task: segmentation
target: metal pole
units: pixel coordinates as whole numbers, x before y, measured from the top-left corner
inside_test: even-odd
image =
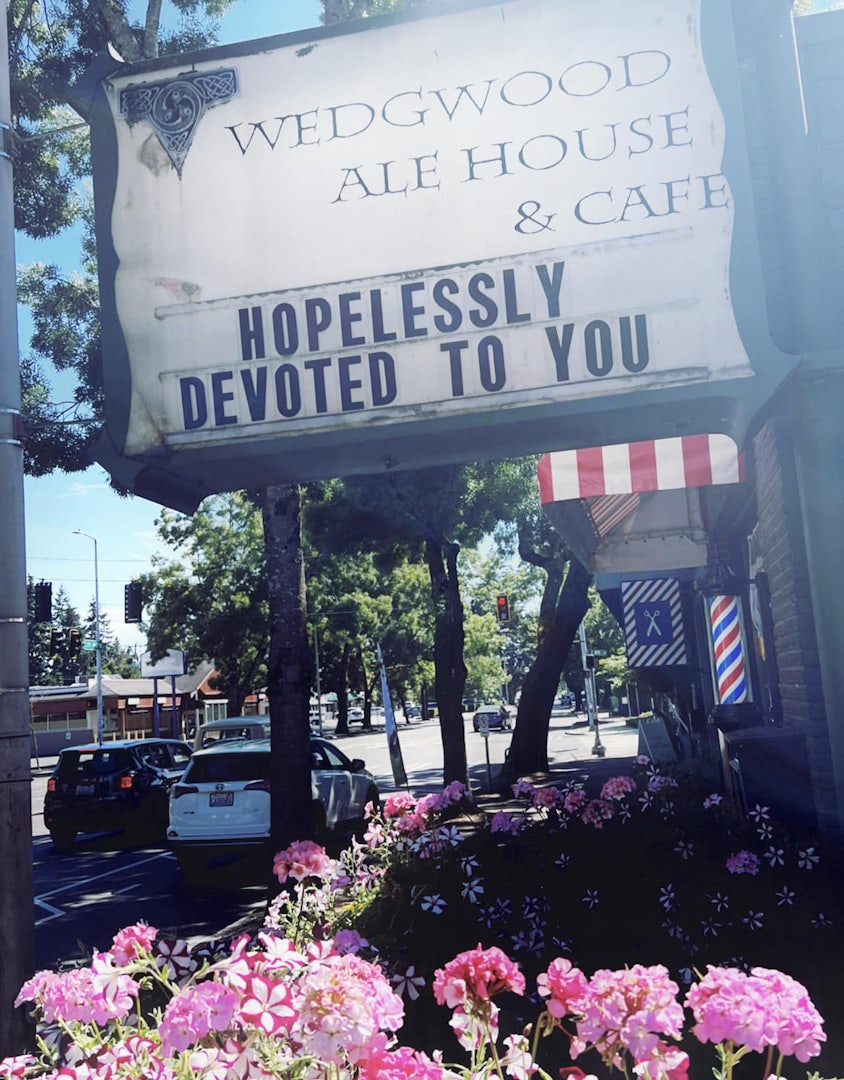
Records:
[[[587,666],[587,657],[588,653],[584,623],[580,623],[579,631],[585,679],[588,717],[590,729],[594,728],[595,738],[591,752],[594,756],[605,757],[606,749],[600,739],[596,689],[594,668]]]
[[[314,641],[315,686],[316,691],[318,714],[318,731],[321,737],[323,732],[322,715],[320,669],[318,639],[318,632],[315,624],[313,629]]]
[[[21,407],[19,370],[13,196],[13,149],[8,61],[7,4],[3,5],[0,23],[0,506],[0,561],[4,570],[0,576],[0,850],[3,854],[3,876],[0,901],[0,1057],[18,1055],[34,1048],[34,1028],[28,1024],[23,1007],[13,1008],[12,1003],[22,985],[33,973],[34,951],[31,789],[27,627],[27,612]]]
[[[94,543],[94,579],[95,593],[94,606],[95,628],[96,662],[97,725],[97,739],[98,745],[102,746],[104,730],[102,680],[101,638],[100,629],[100,615],[98,577],[98,544],[97,539],[81,530],[73,530],[74,534],[86,537]]]

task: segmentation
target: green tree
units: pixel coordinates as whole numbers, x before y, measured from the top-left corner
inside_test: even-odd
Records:
[[[24,456],[26,473],[40,476],[57,469],[71,473],[86,468],[102,414],[102,380],[95,249],[89,191],[90,159],[87,127],[69,107],[70,90],[98,54],[112,45],[128,63],[194,49],[215,43],[219,18],[232,0],[150,0],[143,9],[124,0],[40,0],[11,0],[7,6],[12,116],[19,154],[14,175],[15,225],[20,231],[37,240],[57,236],[77,224],[81,235],[78,272],[66,276],[55,265],[36,264],[20,274],[20,301],[31,308],[35,328],[29,350],[21,359],[22,409],[27,435]],[[71,378],[69,399],[62,402],[52,390],[50,368]]]
[[[168,649],[183,649],[193,663],[203,658],[213,662],[217,671],[216,684],[228,700],[229,714],[241,715],[245,697],[265,684],[268,641],[268,612],[263,530],[260,511],[244,492],[208,498],[192,518],[164,510],[157,520],[158,535],[179,555],[179,559],[153,556],[153,571],[141,578],[145,601],[148,647],[154,658],[165,654]]]
[[[428,570],[434,618],[433,656],[435,693],[438,706],[443,753],[443,782],[460,781],[469,787],[462,708],[466,678],[464,614],[458,570],[458,556],[462,545],[475,545],[503,519],[510,517],[530,496],[534,464],[529,458],[515,461],[487,462],[461,466],[448,466],[360,478],[350,478],[344,484],[347,495],[363,517],[377,519],[383,532],[421,541]]]

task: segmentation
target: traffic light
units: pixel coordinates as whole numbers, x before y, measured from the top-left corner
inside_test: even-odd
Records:
[[[77,628],[68,628],[68,654],[70,658],[74,658],[78,657],[81,651],[82,643],[81,631]]]
[[[143,603],[141,582],[137,581],[133,581],[124,586],[124,621],[127,623],[137,623],[141,621],[142,603]]]
[[[60,654],[62,634],[60,628],[55,627],[51,627],[49,641],[49,657],[52,658]]]
[[[498,595],[496,599],[496,610],[498,622],[501,624],[509,623],[510,619],[508,596],[504,595]]]
[[[52,586],[50,582],[42,581],[34,585],[35,615],[35,622],[49,622],[52,617]]]

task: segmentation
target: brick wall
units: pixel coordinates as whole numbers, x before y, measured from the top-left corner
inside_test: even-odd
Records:
[[[760,547],[768,579],[784,726],[801,732],[805,736],[813,794],[820,830],[827,832],[838,831],[837,803],[831,766],[827,725],[812,607],[809,590],[808,573],[792,448],[790,416],[779,414],[766,422],[753,440]]]

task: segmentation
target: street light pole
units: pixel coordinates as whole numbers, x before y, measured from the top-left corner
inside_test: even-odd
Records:
[[[80,530],[73,530],[74,534],[83,536],[91,540],[94,545],[94,583],[95,587],[94,604],[95,630],[96,660],[97,725],[97,742],[100,747],[103,742],[103,706],[100,619],[98,573],[98,544],[96,538]]]

